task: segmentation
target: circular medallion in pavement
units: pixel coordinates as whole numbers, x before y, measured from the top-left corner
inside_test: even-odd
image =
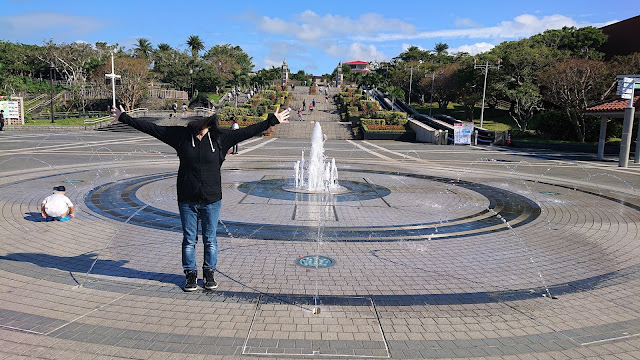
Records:
[[[315,268],[313,269],[322,268],[326,268],[331,266],[335,264],[334,260],[328,257],[319,255],[309,255],[307,256],[301,257],[296,260],[296,264],[297,264],[306,268]]]

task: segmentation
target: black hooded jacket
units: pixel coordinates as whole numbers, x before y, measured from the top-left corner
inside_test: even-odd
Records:
[[[266,120],[235,131],[222,131],[217,134],[212,134],[210,130],[200,141],[191,133],[187,127],[179,126],[160,126],[148,121],[143,121],[132,118],[124,112],[119,116],[119,121],[129,125],[164,142],[175,149],[180,160],[177,181],[177,196],[179,202],[201,202],[207,204],[222,200],[221,177],[221,166],[229,149],[234,145],[258,134],[279,123],[275,115],[270,114]]]

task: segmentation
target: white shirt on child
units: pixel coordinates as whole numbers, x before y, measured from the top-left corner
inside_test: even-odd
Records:
[[[63,194],[59,193],[55,193],[50,195],[43,200],[44,208],[47,215],[53,217],[58,217],[64,215],[67,211],[68,208],[73,206],[73,205],[69,198]]]

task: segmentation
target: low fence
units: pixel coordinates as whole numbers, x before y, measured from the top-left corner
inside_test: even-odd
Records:
[[[438,130],[431,127],[421,122],[414,119],[408,119],[410,127],[416,134],[416,141],[426,143],[431,143],[441,145],[446,145],[447,143],[448,131]]]
[[[93,125],[113,120],[115,118],[111,115],[107,115],[107,116],[100,117],[95,119],[86,119],[84,120],[84,124],[85,126],[89,125]],[[128,114],[133,117],[146,116],[149,111],[147,108],[137,108],[130,111],[127,111],[127,115]]]

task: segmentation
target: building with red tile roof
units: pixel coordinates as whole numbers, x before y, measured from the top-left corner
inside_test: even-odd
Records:
[[[357,61],[346,62],[343,64],[349,66],[352,72],[355,72],[368,73],[372,70],[369,69],[369,64],[368,62],[356,60]]]

